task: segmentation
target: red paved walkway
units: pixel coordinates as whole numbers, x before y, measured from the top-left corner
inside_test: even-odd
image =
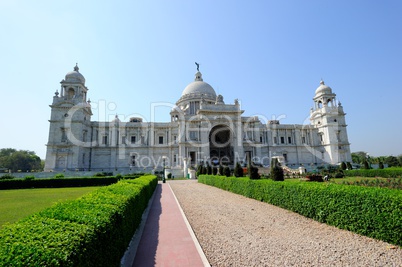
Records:
[[[171,266],[178,267],[183,266],[190,267],[204,266],[203,259],[197,249],[197,247],[187,227],[186,222],[182,215],[181,210],[171,189],[168,183],[159,183],[156,189],[155,194],[144,229],[136,254],[133,265],[142,267],[153,266]],[[209,266],[206,261],[205,265]]]

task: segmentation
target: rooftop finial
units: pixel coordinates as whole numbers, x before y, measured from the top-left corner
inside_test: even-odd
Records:
[[[195,62],[195,63],[197,67],[197,71],[199,71],[199,63]]]
[[[323,85],[325,84],[322,78],[321,77],[320,84]]]
[[[77,62],[75,68],[74,66],[74,71],[79,72],[79,69],[78,64]]]

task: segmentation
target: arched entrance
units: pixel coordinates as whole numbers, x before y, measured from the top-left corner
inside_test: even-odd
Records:
[[[209,135],[209,141],[210,153],[211,163],[214,165],[225,164],[225,165],[229,164],[233,164],[234,158],[233,148],[231,144],[233,139],[231,129],[227,126],[223,125],[219,125],[212,128]]]

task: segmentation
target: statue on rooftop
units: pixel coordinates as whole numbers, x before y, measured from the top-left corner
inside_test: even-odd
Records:
[[[195,62],[195,63],[197,67],[197,71],[199,71],[199,63]]]

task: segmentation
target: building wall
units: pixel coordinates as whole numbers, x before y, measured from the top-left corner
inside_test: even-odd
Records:
[[[140,120],[133,120],[129,122],[121,122],[118,117],[109,122],[99,122],[91,121],[91,113],[90,101],[86,100],[87,89],[84,84],[85,80],[75,67],[75,71],[67,74],[66,79],[61,82],[61,95],[56,91],[51,108],[49,135],[45,166],[45,171],[80,170],[111,170],[120,171],[160,169],[163,165],[174,168],[183,169],[185,159],[189,159],[189,165],[196,165],[210,161],[210,151],[211,131],[217,127],[229,128],[230,138],[230,146],[229,151],[233,151],[233,165],[237,162],[245,163],[245,153],[250,151],[254,162],[268,166],[272,157],[281,156],[289,167],[314,166],[325,164],[335,164],[345,161],[351,161],[345,114],[341,105],[336,103],[335,95],[332,90],[322,82],[314,98],[315,105],[310,114],[311,125],[280,124],[279,121],[270,121],[265,125],[256,117],[245,117],[237,100],[232,104],[224,104],[222,96],[217,96],[217,101],[213,101],[210,93],[206,101],[202,93],[183,95],[178,102],[176,107],[171,113],[172,121],[167,123],[145,123]],[[196,82],[202,83],[201,74],[197,72]],[[208,84],[209,92],[214,90]]]

